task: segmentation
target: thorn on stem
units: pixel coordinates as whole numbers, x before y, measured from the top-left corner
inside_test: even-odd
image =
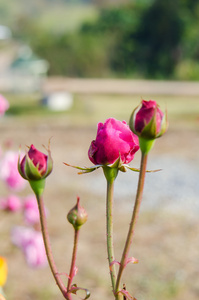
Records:
[[[126,290],[126,286],[127,285],[123,284],[123,290]],[[126,296],[124,294],[123,296],[123,300],[126,300]]]

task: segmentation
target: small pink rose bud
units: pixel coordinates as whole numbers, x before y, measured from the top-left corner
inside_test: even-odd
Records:
[[[113,118],[108,118],[103,125],[103,123],[99,123],[97,133],[96,139],[91,143],[88,153],[89,159],[96,165],[106,165],[113,164],[120,157],[122,163],[127,164],[133,160],[135,154],[139,149],[139,144],[137,136],[132,132],[128,126],[125,121],[121,122]]]
[[[160,110],[158,105],[157,105],[156,101],[151,100],[147,101],[143,100],[140,107],[139,105],[133,112],[130,118],[129,126],[134,133],[140,137],[142,137],[148,139],[154,139],[160,137],[167,130],[168,124],[166,119],[166,115]]]
[[[11,212],[16,212],[20,210],[22,205],[21,206],[21,201],[19,197],[15,195],[9,195],[8,197],[0,199],[0,209]]]
[[[0,162],[0,177],[3,181],[11,190],[16,191],[22,190],[25,186],[26,182],[20,175],[17,168],[18,157],[18,153],[14,151],[9,151],[6,151],[5,155],[2,158]]]
[[[147,101],[143,100],[141,103],[141,105],[136,108],[133,112],[130,118],[129,125],[131,129],[139,138],[139,143],[141,151],[146,154],[151,150],[154,144],[156,138],[157,138],[163,135],[166,131],[168,127],[167,116],[167,114],[164,114],[159,108],[159,107],[155,101],[151,100]]]
[[[88,216],[86,211],[81,205],[80,207],[79,201],[80,203],[80,199],[78,196],[77,200],[77,204],[71,209],[67,215],[68,222],[72,224],[75,230],[78,230],[87,220]]]
[[[25,223],[29,225],[34,225],[39,224],[40,217],[39,215],[39,211],[36,198],[34,195],[28,195],[24,200],[23,208],[24,212],[24,215]]]
[[[51,173],[52,169],[52,159],[49,151],[48,155],[46,155],[35,148],[34,145],[31,145],[27,154],[23,157],[22,161],[18,164],[18,168],[21,175],[24,179],[31,180],[37,180],[45,178]]]
[[[24,179],[28,180],[32,188],[36,195],[37,196],[41,195],[42,194],[44,189],[45,181],[44,179],[52,172],[53,162],[51,156],[50,150],[48,148],[48,155],[46,155],[35,148],[34,145],[31,145],[28,152],[23,158],[20,163],[20,158],[18,161],[18,168],[19,172]]]
[[[12,231],[12,236],[11,236],[13,244],[20,248],[23,252],[25,256],[27,262],[30,267],[37,268],[45,267],[47,263],[47,259],[45,250],[44,243],[41,232],[29,227],[15,226]]]

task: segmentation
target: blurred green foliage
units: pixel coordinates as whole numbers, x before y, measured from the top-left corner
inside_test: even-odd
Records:
[[[31,14],[23,13],[12,23],[14,36],[30,44],[36,54],[48,60],[50,64],[50,75],[56,75],[86,77],[124,77],[139,78],[199,80],[199,41],[198,37],[199,19],[199,2],[195,0],[139,0],[117,1],[117,5],[110,5],[111,1],[103,2],[100,6],[99,1],[76,1],[76,6],[71,5],[71,1],[60,0],[56,3],[52,0],[42,0],[33,9],[38,12],[40,8],[48,3],[48,7],[35,17]],[[6,11],[7,4],[2,11]],[[78,14],[74,13],[76,7]]]

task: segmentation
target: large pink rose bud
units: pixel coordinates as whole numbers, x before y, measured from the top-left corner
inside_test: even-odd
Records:
[[[129,127],[125,121],[121,122],[113,118],[108,118],[103,125],[103,123],[98,123],[98,127],[96,139],[91,143],[88,153],[89,159],[96,165],[108,165],[112,164],[120,157],[122,163],[127,164],[133,160],[135,154],[139,149],[139,144],[137,136],[131,131]]]
[[[28,180],[32,188],[36,195],[37,196],[42,194],[44,189],[45,182],[44,179],[52,172],[53,162],[51,156],[50,150],[48,148],[48,155],[45,154],[37,150],[34,146],[35,145],[31,145],[28,152],[23,158],[20,163],[20,159],[18,162],[18,168],[19,172],[24,179]]]
[[[129,125],[131,129],[135,134],[139,136],[139,140],[141,149],[142,151],[142,146],[141,144],[143,140],[153,141],[155,139],[159,137],[165,133],[168,127],[167,116],[167,115],[162,112],[159,107],[156,101],[151,100],[147,101],[143,100],[140,105],[133,112],[130,118]]]

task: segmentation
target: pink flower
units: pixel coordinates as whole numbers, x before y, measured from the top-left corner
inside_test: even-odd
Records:
[[[23,252],[27,261],[28,265],[35,268],[42,267],[46,266],[47,262],[47,260],[43,241],[41,232],[35,231],[35,230],[31,228],[22,227],[18,226],[20,227],[15,227],[12,232],[12,240],[13,244],[20,248]]]
[[[18,169],[21,175],[24,179],[31,180],[37,180],[45,178],[51,173],[52,169],[52,161],[50,153],[50,150],[48,150],[48,155],[46,155],[35,148],[34,145],[31,145],[27,154],[23,157],[22,161],[18,164]]]
[[[132,114],[130,120],[130,127],[133,132],[139,136],[145,138],[150,139],[154,139],[160,136],[167,130],[168,124],[164,114],[160,109],[156,102],[156,101],[151,100],[147,101],[143,100],[141,103],[141,105],[136,108]]]
[[[139,151],[139,144],[137,136],[132,132],[128,126],[125,121],[121,122],[113,118],[108,118],[103,125],[103,123],[99,123],[97,133],[96,140],[92,141],[88,153],[89,159],[96,165],[104,165],[113,164],[120,156],[123,163],[127,164],[133,160],[135,152]]]
[[[26,224],[31,225],[33,225],[39,223],[40,218],[39,213],[37,201],[35,196],[33,195],[28,195],[24,200],[24,206],[23,204],[24,212],[24,216]]]
[[[8,197],[0,199],[0,209],[5,210],[12,212],[15,212],[20,210],[21,208],[21,202],[20,198],[14,195],[9,195]]]
[[[9,106],[9,104],[7,100],[0,94],[0,116],[3,116],[6,110],[8,110]]]
[[[18,165],[18,153],[17,153],[13,151],[7,151],[2,160],[0,166],[0,177],[7,185],[10,189],[17,191],[22,190],[25,186],[26,182],[25,181],[20,175],[18,172],[17,163]]]

